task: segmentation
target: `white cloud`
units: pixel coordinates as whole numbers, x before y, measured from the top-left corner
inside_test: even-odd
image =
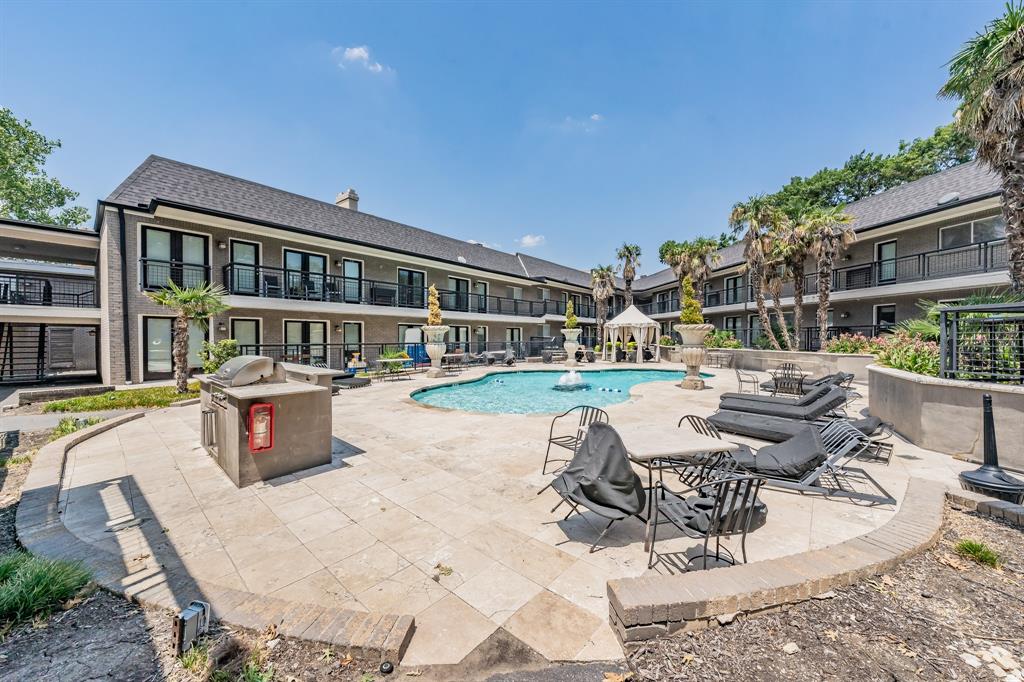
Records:
[[[566,116],[555,128],[567,133],[593,133],[600,129],[605,120],[604,116],[598,113],[594,113],[584,118],[577,118],[573,116]]]
[[[517,240],[517,242],[521,248],[532,248],[543,245],[547,239],[542,235],[525,234]]]
[[[604,120],[604,117],[600,114],[596,113],[592,113],[590,117],[590,120],[597,122]]]
[[[467,243],[478,245],[493,249],[500,249],[501,245],[498,243],[493,243],[485,241],[478,240],[472,239],[468,239]]]
[[[379,62],[372,60],[369,46],[363,45],[359,46],[346,47],[340,46],[332,49],[331,55],[338,67],[344,69],[351,65],[361,67],[373,73],[393,72],[393,69],[384,65]]]

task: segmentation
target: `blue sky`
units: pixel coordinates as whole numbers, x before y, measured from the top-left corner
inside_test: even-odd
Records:
[[[664,241],[723,231],[731,204],[754,193],[774,191],[790,177],[841,163],[856,150],[892,151],[900,138],[920,137],[950,120],[953,104],[935,99],[948,58],[1003,7],[1001,2],[715,3],[366,3],[0,3],[0,102],[64,144],[47,169],[76,190],[90,209],[151,152],[329,201],[348,186],[358,189],[362,210],[425,228],[585,268],[614,261],[614,249],[626,239],[643,246],[642,272],[657,271],[657,247]]]

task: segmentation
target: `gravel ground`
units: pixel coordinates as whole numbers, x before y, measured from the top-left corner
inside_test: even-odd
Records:
[[[723,627],[649,641],[632,653],[629,661],[637,679],[658,681],[692,679],[727,680],[837,679],[850,680],[929,680],[1024,679],[1021,667],[1024,663],[1024,529],[1002,521],[948,508],[940,542],[932,549],[906,562],[889,573],[837,591],[833,597],[801,603],[783,611],[741,619]],[[958,555],[954,546],[963,539],[981,541],[1000,554],[1002,564],[997,570]]]

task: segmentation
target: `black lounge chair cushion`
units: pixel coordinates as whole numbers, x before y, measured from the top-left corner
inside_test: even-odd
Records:
[[[806,426],[797,434],[784,442],[763,447],[759,450],[750,462],[740,462],[744,467],[750,471],[772,478],[799,479],[819,466],[827,459],[828,453],[817,429],[811,426]]]
[[[706,533],[710,525],[712,514],[714,510],[715,500],[713,496],[695,495],[682,498],[667,492],[669,496],[666,501],[658,501],[660,511],[671,518],[691,529],[700,533]],[[754,530],[763,526],[767,519],[767,506],[762,502],[757,500],[754,504],[754,515],[751,520],[749,530]],[[731,504],[727,499],[720,512],[723,519],[730,512]],[[719,529],[722,534],[741,532],[742,528],[735,527],[729,528],[723,527]],[[742,514],[734,513],[734,517],[739,518]]]
[[[720,430],[731,433],[738,434],[776,443],[786,440],[794,435],[807,425],[806,421],[789,419],[767,415],[763,415],[727,410],[722,410],[707,419]]]
[[[734,398],[723,399],[720,403],[720,409],[782,417],[786,418],[813,421],[823,416],[832,410],[843,405],[846,401],[846,392],[838,387],[832,387],[829,391],[813,402],[805,405],[788,404],[784,405],[771,402]]]
[[[625,448],[617,432],[609,424],[595,423],[588,427],[586,436],[570,462],[556,480],[553,486],[563,496],[592,511],[607,518],[620,518],[638,513],[645,506],[646,496],[641,479],[632,468]]]
[[[370,385],[371,381],[368,377],[353,377],[355,376],[346,378],[336,379],[335,378],[334,383],[339,386],[346,389],[351,389],[363,387]]]
[[[793,406],[793,405],[800,406],[807,405],[822,397],[828,393],[831,389],[831,385],[822,385],[814,388],[799,398],[729,392],[722,394],[720,400],[747,400]]]
[[[883,422],[878,416],[869,416],[858,420],[851,421],[852,425],[865,435],[870,436],[878,431]]]

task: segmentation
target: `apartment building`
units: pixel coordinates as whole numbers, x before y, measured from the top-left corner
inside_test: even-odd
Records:
[[[1004,224],[1000,207],[1001,184],[998,176],[976,160],[847,205],[857,239],[839,258],[832,279],[827,336],[857,332],[872,335],[921,314],[917,304],[921,300],[956,301],[972,292],[1009,285]],[[738,243],[719,251],[713,274],[704,287],[703,298],[705,318],[717,328],[731,330],[749,346],[761,335],[753,294],[744,271],[743,243]],[[667,269],[636,281],[640,309],[662,323],[666,332],[679,314],[678,290],[674,275]],[[806,268],[802,348],[818,349],[821,335],[816,323],[817,293],[816,262],[809,257]],[[792,282],[783,287],[781,303],[785,318],[791,322],[794,304]]]
[[[224,285],[231,310],[190,333],[190,361],[198,367],[201,341],[235,338],[245,351],[334,366],[375,357],[387,346],[414,347],[426,318],[427,287],[437,286],[451,343],[474,351],[511,347],[521,356],[536,354],[539,343],[558,335],[570,299],[590,344],[596,333],[589,273],[521,253],[507,253],[381,218],[361,210],[354,190],[339,193],[334,202],[324,202],[166,158],[150,156],[98,205],[94,229],[80,230],[7,220],[0,223],[0,383],[95,375],[109,383],[141,382],[171,377],[172,316],[144,295],[171,280],[184,287],[212,281]],[[978,163],[969,163],[849,205],[858,241],[843,255],[834,277],[828,335],[852,330],[873,333],[918,314],[915,301],[923,297],[950,301],[975,290],[1007,283],[1004,230],[999,211],[1000,180]],[[703,295],[707,319],[752,345],[759,337],[759,323],[743,268],[743,245],[721,249]],[[680,310],[675,276],[666,268],[633,283],[637,306],[670,332]],[[804,347],[817,348],[820,331],[815,327],[816,281],[808,274]],[[788,316],[793,312],[791,284],[781,303]],[[622,308],[621,292],[611,303],[611,316]]]

